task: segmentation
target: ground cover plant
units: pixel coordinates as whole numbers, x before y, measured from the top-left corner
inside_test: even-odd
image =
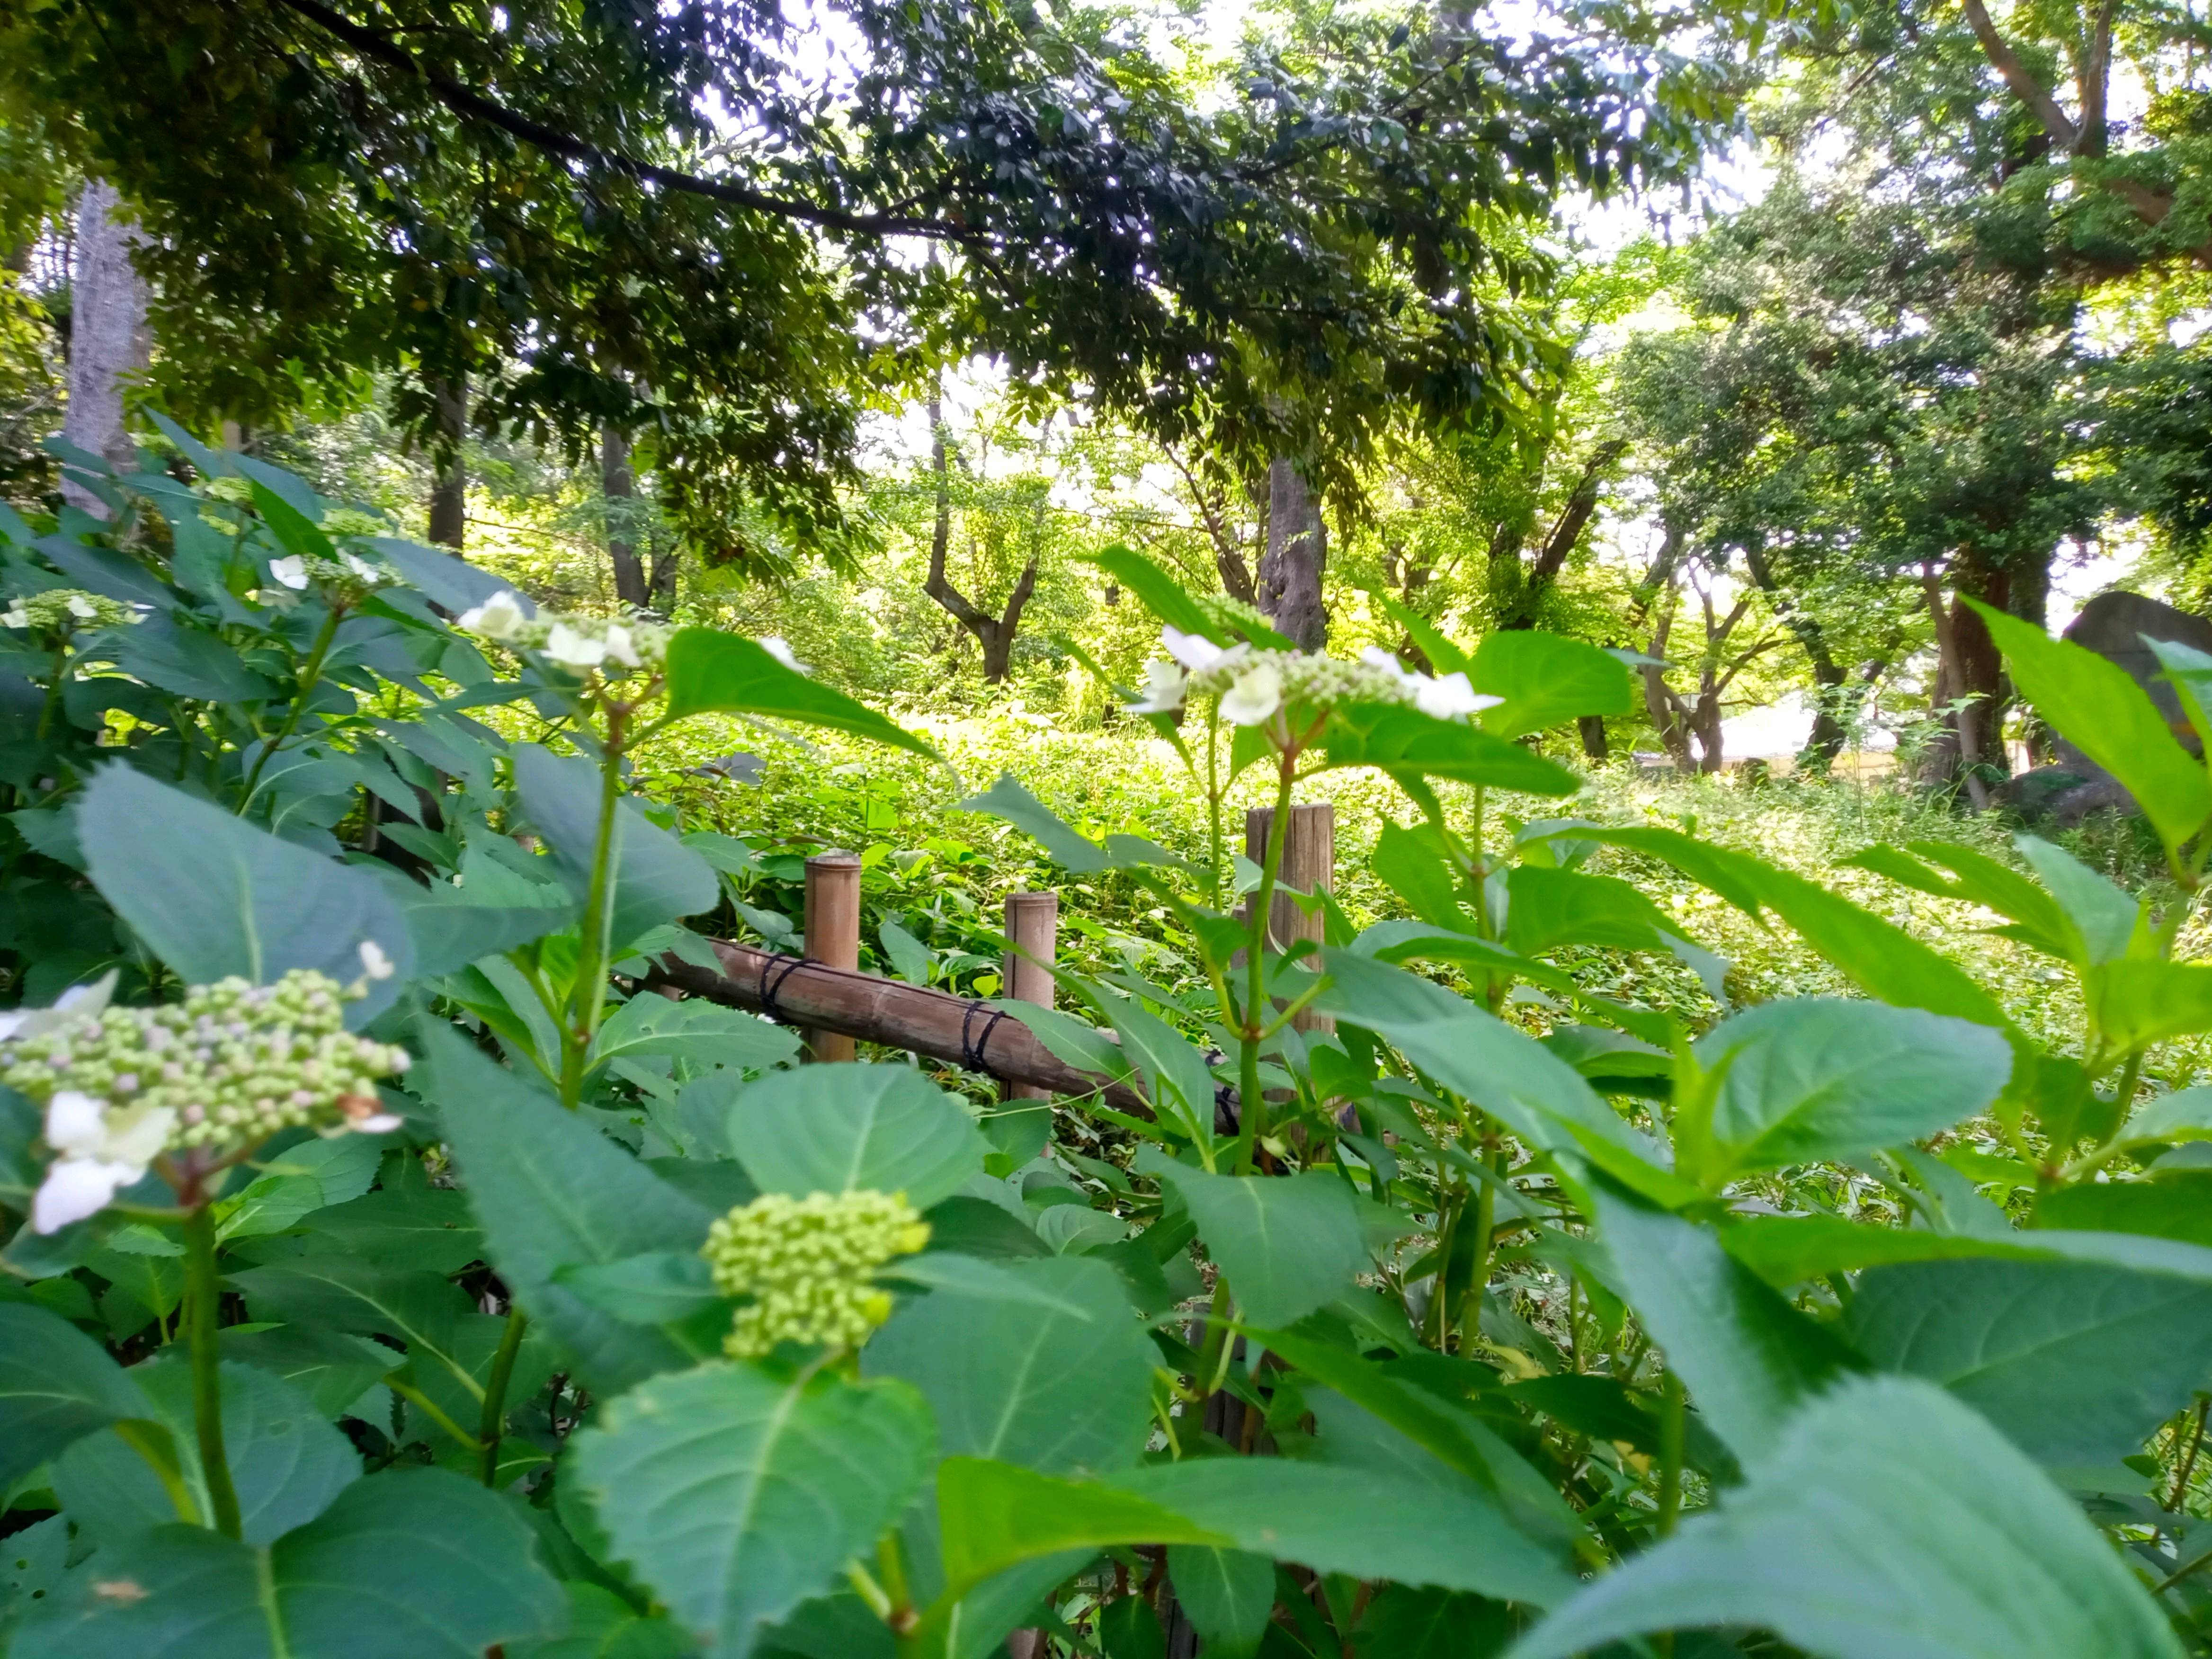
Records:
[[[1129,558],[1116,575],[1163,626],[1140,711],[1185,769],[1199,829],[1176,843],[1067,823],[1012,774],[965,801],[1035,842],[1039,869],[1143,897],[1182,944],[1174,974],[1107,942],[1062,970],[1057,1012],[1005,1004],[1064,1057],[1141,1095],[1142,1114],[1090,1096],[1008,1113],[899,1059],[806,1066],[782,1027],[650,987],[653,964],[741,918],[773,938],[774,841],[703,826],[632,786],[673,772],[655,742],[720,715],[931,755],[927,741],[800,669],[774,641],[546,611],[250,458],[208,452],[171,428],[183,466],[82,473],[113,516],[0,517],[8,961],[17,1004],[0,1018],[0,1445],[7,1652],[15,1656],[736,1656],[1224,1655],[2179,1655],[2208,1645],[2203,1432],[2212,1355],[2211,1091],[2163,1089],[2177,1048],[2212,1027],[2212,968],[2186,955],[2212,836],[2212,778],[2119,670],[1996,612],[1985,618],[2024,696],[2142,802],[2167,866],[2153,902],[2049,842],[1875,841],[1849,878],[1976,910],[2061,978],[2079,1024],[2055,1031],[1873,908],[1688,827],[1587,815],[1577,774],[1523,740],[1628,705],[1631,671],[1606,651],[1533,630],[1423,641],[1431,672],[1311,656]],[[1381,780],[1405,805],[1371,835],[1376,918],[1310,893],[1320,945],[1270,939],[1283,844],[1240,860],[1228,807],[1252,788],[1280,806],[1341,773]],[[1751,997],[1696,908],[1657,902],[1638,877],[1661,869],[1815,957],[1850,994]],[[875,920],[885,966],[984,988],[953,954],[994,955],[984,905],[925,945],[928,872],[914,861],[905,954]],[[1707,1000],[1633,998],[1583,972],[1597,949],[1680,963]],[[2212,657],[2158,647],[2193,726],[2212,738]]]

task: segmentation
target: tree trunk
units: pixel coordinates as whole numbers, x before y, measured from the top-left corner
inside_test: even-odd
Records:
[[[1578,732],[1586,758],[1594,763],[1602,763],[1609,759],[1609,741],[1603,715],[1585,714],[1577,717]]]
[[[1037,558],[1033,552],[1018,580],[1003,612],[995,617],[975,605],[950,583],[946,569],[951,530],[949,456],[939,399],[933,395],[927,405],[933,432],[933,467],[936,482],[936,512],[926,592],[951,614],[962,628],[975,638],[981,650],[984,677],[988,684],[1001,684],[1010,677],[1011,654],[1023,611],[1033,594],[1038,571]]]
[[[443,382],[435,388],[438,433],[431,447],[435,471],[429,502],[428,530],[428,540],[460,554],[465,547],[467,479],[462,450],[467,413],[467,385],[465,376],[456,382]]]
[[[1745,548],[1747,569],[1803,649],[1814,677],[1816,702],[1814,720],[1806,745],[1800,752],[1797,763],[1802,770],[1825,771],[1841,753],[1850,737],[1839,708],[1847,680],[1844,671],[1835,663],[1818,620],[1804,613],[1776,580],[1763,549],[1753,544]]]
[[[1278,456],[1270,467],[1267,548],[1261,562],[1257,588],[1257,605],[1276,629],[1303,652],[1319,652],[1326,648],[1328,625],[1321,588],[1328,556],[1326,527],[1308,481],[1289,458]]]
[[[106,459],[120,471],[136,471],[137,449],[125,426],[123,398],[128,380],[146,370],[150,356],[146,289],[130,257],[137,235],[123,216],[117,191],[103,179],[86,183],[77,205],[64,439]],[[108,509],[94,495],[64,477],[64,502],[103,519]]]
[[[646,570],[636,544],[634,508],[636,493],[629,441],[623,433],[611,424],[601,430],[601,465],[606,543],[618,603],[641,611],[651,604]]]

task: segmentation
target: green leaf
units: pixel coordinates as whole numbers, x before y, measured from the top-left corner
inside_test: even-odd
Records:
[[[477,1483],[438,1469],[387,1474],[351,1484],[319,1518],[261,1550],[198,1527],[166,1526],[100,1553],[98,1569],[70,1575],[64,1589],[34,1607],[13,1649],[13,1659],[479,1659],[488,1646],[554,1632],[564,1611],[561,1587],[536,1564],[532,1531],[513,1506]]]
[[[927,988],[933,975],[933,958],[929,950],[898,923],[886,916],[878,926],[878,938],[885,956],[900,978],[913,985]]]
[[[1728,1018],[1697,1042],[1692,1052],[1701,1068],[1722,1073],[1710,1121],[1710,1143],[1692,1166],[1693,1138],[1678,1120],[1676,1150],[1684,1172],[1715,1188],[1739,1172],[1822,1161],[1852,1161],[1879,1149],[1914,1142],[1984,1110],[2002,1090],[2013,1068],[2013,1050],[1998,1033],[1968,1022],[1861,1000],[1806,998],[1768,1002]]]
[[[2212,1027],[2212,966],[2145,959],[2106,962],[2085,975],[2085,989],[2095,1029],[2104,1042],[2117,1049],[2130,1050]]]
[[[2008,918],[2015,929],[2012,936],[2044,952],[2066,960],[2075,957],[2075,935],[2065,914],[2048,892],[2016,872],[1977,849],[1948,842],[1923,841],[1907,843],[1905,848],[1879,843],[1842,862],[1848,866],[1869,869],[1919,891],[1981,905]],[[1929,867],[1923,859],[1953,872],[1947,877]]]
[[[0,1492],[79,1439],[116,1421],[149,1416],[149,1404],[126,1374],[100,1346],[58,1315],[28,1302],[0,1302]]]
[[[1459,722],[1437,719],[1401,704],[1347,704],[1334,709],[1322,739],[1324,769],[1371,766],[1401,781],[1435,778],[1547,796],[1571,795],[1581,788],[1581,781],[1572,771],[1495,733]]]
[[[1072,873],[1086,874],[1112,869],[1159,866],[1183,867],[1183,861],[1151,841],[1127,834],[1110,835],[1103,848],[1070,826],[1009,774],[1004,774],[987,792],[955,802],[952,810],[987,814],[1012,824],[1043,847],[1053,860]]]
[[[1313,1006],[1387,1040],[1419,1069],[1491,1113],[1530,1145],[1550,1152],[1610,1146],[1661,1172],[1656,1150],[1601,1099],[1573,1067],[1526,1035],[1433,982],[1346,951],[1328,951],[1323,958],[1332,984]]]
[[[1798,1650],[1841,1659],[2002,1654],[2008,1659],[2180,1659],[2181,1646],[2138,1582],[2071,1501],[1976,1413],[1926,1383],[1891,1378],[1845,1382],[1800,1412],[1713,1514],[1690,1518],[1676,1536],[1602,1577],[1510,1651],[1510,1659],[1566,1659],[1644,1632],[1705,1626],[1752,1626],[1772,1631]]]
[[[1087,557],[1114,581],[1129,591],[1163,623],[1182,632],[1203,637],[1222,646],[1233,643],[1237,633],[1199,605],[1165,569],[1125,546],[1115,544]],[[1288,648],[1289,642],[1263,625],[1252,635],[1257,641],[1279,648]]]
[[[2212,1086],[2199,1086],[2153,1098],[2130,1116],[2114,1139],[2122,1145],[2144,1145],[2212,1139]]]
[[[345,1254],[365,1262],[428,1270],[440,1275],[450,1274],[482,1257],[483,1240],[464,1194],[456,1190],[409,1184],[386,1187],[346,1203],[315,1212],[303,1222],[303,1247],[307,1252]]]
[[[666,659],[667,719],[677,720],[703,713],[720,712],[837,730],[935,759],[932,747],[876,712],[785,664],[753,640],[708,628],[680,629],[670,641]]]
[[[700,1357],[698,1345],[663,1328],[640,1328],[616,1319],[554,1278],[563,1266],[607,1264],[653,1250],[696,1250],[703,1239],[710,1216],[579,1117],[481,1054],[447,1027],[425,1024],[421,1085],[435,1104],[493,1263],[517,1301],[566,1348],[592,1389],[605,1394]]]
[[[482,957],[501,954],[573,923],[579,913],[580,902],[562,886],[511,877],[512,887],[544,898],[543,902],[506,904],[482,902],[441,880],[421,885],[395,871],[386,882],[416,950],[416,972],[425,978],[454,973]],[[407,827],[386,824],[386,832]]]
[[[556,1271],[555,1279],[588,1302],[627,1323],[647,1325],[681,1322],[725,1300],[704,1258],[696,1252],[647,1252],[605,1265],[567,1267]]]
[[[477,1389],[464,1333],[471,1321],[485,1318],[465,1292],[435,1274],[388,1267],[345,1256],[313,1256],[291,1259],[228,1274],[229,1281],[242,1291],[255,1317],[368,1335],[380,1334],[403,1341],[418,1382],[441,1369],[465,1389]],[[397,1369],[402,1358],[395,1353],[387,1369]]]
[[[313,1520],[362,1473],[361,1457],[345,1437],[318,1413],[313,1401],[272,1373],[231,1361],[221,1369],[222,1409],[227,1459],[240,1508],[244,1540],[261,1546]],[[183,1518],[166,1488],[139,1453],[113,1432],[82,1439],[53,1462],[53,1481],[64,1508],[91,1537],[106,1547]],[[152,1405],[152,1419],[165,1428],[185,1484],[198,1510],[191,1519],[205,1525],[212,1515],[197,1442],[190,1364],[181,1353],[173,1352],[134,1368],[132,1374]]]
[[[1144,1166],[1175,1190],[1187,1207],[1210,1255],[1229,1280],[1241,1316],[1264,1328],[1291,1325],[1349,1289],[1358,1273],[1370,1268],[1371,1259],[1352,1189],[1333,1174],[1315,1172],[1285,1177],[1240,1177],[1205,1174],[1161,1158]]]
[[[319,1210],[362,1197],[374,1180],[384,1150],[380,1137],[351,1134],[303,1140],[264,1160],[261,1172],[237,1197],[216,1206],[222,1237],[226,1241],[283,1231]]]
[[[1512,951],[1531,957],[1565,944],[1588,944],[1627,950],[1668,951],[1681,932],[1680,927],[1632,884],[1615,878],[1522,864],[1509,872],[1506,943]]]
[[[1477,715],[1484,730],[1501,738],[1514,738],[1540,732],[1584,715],[1612,716],[1629,713],[1637,702],[1634,681],[1627,666],[1608,652],[1583,641],[1533,630],[1495,629],[1484,637],[1467,670],[1472,687],[1480,693],[1503,697],[1505,702]]]
[[[1994,997],[1962,969],[1893,924],[1875,916],[1816,884],[1747,855],[1713,846],[1673,830],[1644,827],[1615,829],[1577,824],[1571,832],[1575,838],[1623,848],[1663,860],[1754,917],[1770,908],[1791,926],[1813,948],[1868,994],[1893,1006],[1920,1008],[2002,1030],[2009,1023]]]
[[[619,1059],[647,1055],[686,1061],[698,1066],[725,1066],[748,1070],[764,1070],[795,1058],[800,1043],[793,1031],[763,1018],[696,997],[674,1001],[649,992],[641,992],[611,1012],[595,1036],[589,1054],[594,1068]]]
[[[1448,637],[1437,624],[1401,604],[1381,587],[1364,588],[1370,600],[1400,625],[1428,658],[1437,674],[1443,675],[1470,670],[1473,656]]]
[[[2039,1228],[2134,1233],[2212,1248],[2212,1170],[2184,1169],[2161,1173],[2145,1180],[2081,1182],[2043,1194],[2035,1214]]]
[[[570,1455],[617,1552],[717,1656],[744,1659],[763,1628],[836,1583],[848,1559],[867,1553],[920,1489],[933,1447],[928,1408],[912,1389],[897,1382],[850,1382],[830,1372],[787,1378],[761,1366],[715,1363],[655,1379],[606,1404],[593,1425],[577,1434]]]
[[[1601,1188],[1594,1194],[1595,1217],[1609,1269],[1605,1280],[1635,1311],[1716,1434],[1748,1466],[1771,1450],[1790,1414],[1807,1398],[1859,1362],[1836,1337],[1799,1311],[1726,1251],[1711,1231]]]
[[[1249,1659],[1257,1650],[1274,1607],[1275,1571],[1269,1558],[1241,1551],[1182,1545],[1168,1547],[1168,1567],[1176,1597],[1207,1654],[1221,1659]]]
[[[1344,1467],[1282,1458],[1218,1457],[1152,1466],[1117,1478],[1112,1483],[1223,1537],[1237,1547],[1325,1572],[1473,1590],[1543,1607],[1571,1593],[1575,1579],[1540,1548],[1513,1532],[1493,1502],[1468,1489],[1381,1468]],[[1164,1537],[1162,1543],[1216,1541]]]
[[[741,1091],[728,1118],[730,1146],[761,1190],[801,1197],[814,1192],[838,1194],[858,1190],[903,1192],[915,1208],[926,1210],[958,1190],[981,1166],[989,1148],[981,1133],[953,1099],[909,1066],[844,1062],[806,1066],[765,1077]]]
[[[608,941],[617,950],[659,924],[713,909],[721,892],[713,868],[694,851],[647,818],[638,800],[626,796],[618,804],[608,866],[613,884]],[[515,787],[531,823],[544,835],[565,881],[580,902],[588,892],[597,843],[601,780],[599,768],[584,757],[556,756],[539,745],[518,744],[512,756]]]
[[[212,632],[182,625],[170,616],[156,613],[133,624],[105,630],[94,649],[126,674],[180,697],[218,702],[259,702],[276,696],[276,686],[245,665],[237,651]]]
[[[2006,657],[2014,684],[2054,728],[2129,789],[2172,851],[2196,836],[2212,817],[2212,783],[2203,763],[2185,751],[2148,693],[2123,668],[2089,650],[2046,635],[2041,629],[1970,599]]]
[[[2076,1261],[1924,1261],[1871,1269],[1863,1273],[1842,1322],[1844,1334],[1875,1364],[1940,1382],[1995,1424],[2030,1455],[2046,1464],[2108,1463],[2133,1452],[2212,1376],[2212,1285]]]
[[[937,1471],[939,1533],[947,1589],[932,1610],[933,1620],[981,1582],[1029,1559],[1077,1548],[1097,1549],[1119,1544],[1158,1543],[1234,1547],[1236,1538],[1188,1519],[1158,1501],[1115,1486],[1056,1478],[1003,1462],[948,1455]]]
[[[1358,1439],[1350,1460],[1383,1464],[1416,1448],[1431,1477],[1464,1480],[1503,1510],[1522,1533],[1564,1543],[1577,1536],[1581,1524],[1547,1481],[1496,1434],[1457,1404],[1425,1387],[1412,1367],[1378,1364],[1323,1342],[1303,1331],[1249,1331],[1251,1339],[1296,1367],[1298,1372],[1358,1409],[1361,1421],[1348,1425],[1339,1414],[1334,1427],[1324,1425],[1324,1455],[1342,1462],[1345,1441]]]
[[[1114,1271],[1102,1262],[1077,1256],[999,1266],[996,1274],[1055,1300],[1050,1310],[1028,1302],[940,1291],[903,1306],[862,1351],[865,1374],[902,1379],[920,1392],[935,1413],[939,1444],[945,1455],[998,1459],[1055,1474],[1103,1471],[1135,1462],[1152,1429],[1151,1398],[1157,1354]]]
[[[412,970],[412,943],[405,925],[379,878],[270,835],[210,805],[119,763],[97,772],[77,806],[79,836],[94,885],[155,954],[190,983],[206,983],[233,975],[266,985],[292,969],[317,969],[343,985],[362,979],[362,945],[374,941],[396,967],[392,978],[368,983],[367,1000],[349,1006],[348,1024],[357,1026],[390,1003]]]
[[[1474,923],[1462,906],[1460,881],[1446,860],[1432,828],[1425,823],[1410,827],[1386,822],[1377,838],[1370,862],[1375,874],[1395,892],[1419,921],[1462,933],[1474,933]]]
[[[346,1413],[366,1391],[391,1371],[399,1356],[374,1340],[303,1324],[286,1324],[262,1329],[226,1328],[220,1333],[219,1347],[222,1358],[264,1370],[294,1388],[322,1418],[334,1419]]]
[[[1164,1020],[1130,998],[1102,998],[1102,1009],[1119,1037],[1121,1052],[1142,1072],[1145,1093],[1157,1115],[1192,1139],[1211,1143],[1216,1119],[1216,1086],[1205,1054]]]
[[[2084,967],[2116,960],[2126,955],[2142,908],[2137,901],[2058,846],[2024,834],[2014,838],[2015,848],[2033,869],[2063,914],[2071,959]]]

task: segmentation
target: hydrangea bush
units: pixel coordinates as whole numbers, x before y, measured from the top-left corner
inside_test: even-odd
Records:
[[[1200,856],[1080,834],[1009,775],[963,804],[1026,831],[1067,877],[1132,884],[1191,945],[1193,971],[1169,987],[1133,963],[1061,974],[1058,1008],[998,1004],[1098,1088],[1039,1103],[904,1057],[806,1066],[782,1027],[654,984],[671,958],[705,963],[755,854],[631,792],[657,739],[702,714],[933,752],[925,741],[809,675],[783,647],[639,617],[559,617],[270,467],[168,432],[175,463],[86,477],[110,516],[34,525],[0,514],[0,787],[7,791],[7,1012],[0,1014],[1,1644],[12,1659],[656,1656],[1426,1656],[1775,1653],[2165,1658],[2208,1647],[2205,1399],[2212,1375],[2212,1092],[2154,1091],[2166,1056],[2212,1028],[2212,966],[2185,957],[2212,836],[2212,776],[2117,669],[2001,616],[1989,620],[2024,694],[2136,794],[2167,853],[2172,890],[2154,907],[2044,842],[1869,847],[1849,878],[1975,907],[2063,977],[2081,1018],[2058,1042],[2025,1029],[1974,975],[1836,889],[1679,830],[1584,817],[1553,733],[1629,704],[1629,670],[1604,651],[1534,633],[1421,641],[1436,673],[1308,655],[1122,554],[1111,574],[1160,617],[1164,659],[1129,700],[1179,757],[1208,829]],[[1328,895],[1283,887],[1282,809],[1335,773],[1387,779],[1411,811],[1374,836],[1376,871],[1401,913],[1357,927]],[[1669,872],[1798,947],[1854,993],[1752,1000],[1682,907],[1592,866],[1599,850]],[[1596,948],[1665,956],[1706,985],[1711,1018],[1601,991],[1561,966]],[[1230,857],[1224,811],[1257,778],[1279,808],[1264,858]],[[2212,737],[2212,658],[2158,644],[2194,728]]]

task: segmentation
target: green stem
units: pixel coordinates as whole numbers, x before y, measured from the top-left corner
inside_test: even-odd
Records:
[[[1285,750],[1279,763],[1277,796],[1264,854],[1261,883],[1251,896],[1247,947],[1247,986],[1240,1036],[1240,1080],[1237,1142],[1231,1170],[1240,1174],[1250,1166],[1263,1105],[1259,1078],[1261,1043],[1264,1030],[1265,987],[1264,960],[1273,898],[1286,841],[1295,774],[1295,755]]]
[[[54,671],[43,702],[36,734],[41,744],[48,739],[57,716],[63,708],[69,659],[69,653],[65,645],[56,649]]]
[[[1223,817],[1223,790],[1219,781],[1219,720],[1218,703],[1208,711],[1207,750],[1207,793],[1209,814],[1211,887],[1209,902],[1217,911],[1222,905],[1224,885],[1224,837]]]
[[[1480,1316],[1490,1271],[1490,1261],[1494,1244],[1496,1189],[1492,1182],[1480,1182],[1475,1198],[1474,1260],[1459,1314],[1459,1324],[1479,1335]],[[1504,1160],[1502,1153],[1492,1160],[1493,1169]]]
[[[240,1512],[228,1462],[222,1426],[218,1334],[218,1305],[221,1291],[216,1257],[216,1229],[210,1209],[204,1203],[191,1210],[185,1223],[188,1310],[188,1332],[196,1427],[204,1478],[216,1530],[234,1540],[240,1536]]]
[[[1665,1375],[1662,1385],[1663,1403],[1660,1427],[1662,1467],[1658,1502],[1657,1533],[1662,1539],[1672,1535],[1679,1517],[1686,1408],[1685,1392],[1678,1376],[1670,1370]]]
[[[593,858],[567,1018],[562,1023],[562,1100],[571,1110],[580,1106],[588,1051],[604,1006],[605,974],[611,946],[613,850],[621,793],[620,764],[623,751],[623,724],[629,709],[623,704],[608,704],[608,729],[602,752],[601,790]]]
[[[519,1306],[511,1304],[502,1337],[488,1381],[480,1423],[479,1438],[483,1443],[482,1480],[487,1487],[495,1486],[500,1446],[503,1436],[506,1413],[505,1401],[520,1346],[528,1325],[527,1316]]]
[[[343,607],[331,606],[318,634],[284,719],[276,733],[265,744],[247,775],[239,809],[240,816],[249,810],[261,776],[269,762],[295,732],[307,701],[319,683],[325,660],[343,615]]]

